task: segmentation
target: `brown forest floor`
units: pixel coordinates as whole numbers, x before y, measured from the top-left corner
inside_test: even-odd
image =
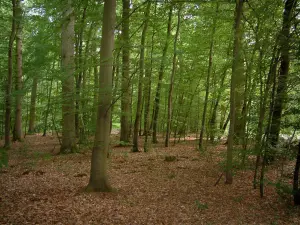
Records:
[[[21,143],[15,143],[9,153],[9,166],[0,171],[0,224],[165,224],[300,224],[300,216],[299,209],[290,206],[279,198],[273,185],[266,186],[264,199],[260,199],[258,190],[253,190],[252,185],[253,172],[249,170],[238,170],[234,177],[234,184],[225,186],[223,177],[218,185],[214,186],[221,173],[220,163],[227,147],[223,145],[211,147],[206,152],[201,154],[195,150],[195,142],[191,141],[178,144],[169,148],[165,148],[160,144],[153,146],[149,153],[130,153],[130,147],[113,147],[109,162],[109,178],[111,185],[118,191],[111,193],[85,193],[81,190],[87,185],[89,177],[91,151],[87,149],[83,154],[57,155],[52,157],[51,152],[55,152],[59,147],[57,139],[53,137],[42,137],[38,135],[29,136]],[[267,172],[269,180],[275,180],[278,172],[274,169]],[[163,159],[169,155],[175,155],[178,159],[173,162],[167,162]]]

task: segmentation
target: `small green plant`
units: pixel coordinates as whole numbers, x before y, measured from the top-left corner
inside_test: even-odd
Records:
[[[0,148],[0,169],[8,166],[8,156],[7,152],[4,148]]]
[[[238,197],[233,197],[233,201],[238,202],[239,203],[243,201],[243,197],[241,196],[236,196]]]
[[[170,179],[174,179],[176,176],[176,174],[174,173],[172,173],[168,175],[169,180]]]
[[[172,156],[168,155],[169,156],[165,156],[165,161],[168,162],[172,162],[177,160],[177,157],[176,156]]]
[[[195,201],[195,202],[198,209],[201,210],[208,209],[208,205],[206,203],[202,203],[198,200]]]
[[[120,141],[119,144],[120,147],[124,147],[131,146],[131,143],[122,141]]]

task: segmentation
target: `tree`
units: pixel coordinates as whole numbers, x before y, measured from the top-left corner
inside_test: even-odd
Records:
[[[13,136],[13,140],[16,141],[21,141],[22,137],[22,86],[23,66],[22,45],[22,13],[21,0],[16,0],[16,47],[17,67],[16,88],[16,93],[17,91],[16,99],[15,118],[15,122]]]
[[[241,60],[241,21],[242,17],[243,7],[244,0],[240,0],[236,2],[235,17],[234,33],[233,56],[232,73],[231,77],[230,96],[230,124],[228,138],[227,152],[226,173],[226,183],[231,185],[233,181],[232,172],[232,154],[234,143],[235,128],[236,112],[236,94],[237,96],[236,88],[239,77],[238,77],[243,69],[243,67],[240,62]]]
[[[290,33],[291,25],[291,21],[296,4],[297,0],[286,0],[285,5],[283,16],[282,29],[279,38],[280,51],[281,55],[280,60],[280,69],[278,79],[278,86],[276,90],[275,102],[274,107],[272,112],[272,119],[270,133],[268,142],[274,147],[277,145],[279,136],[280,130],[281,119],[282,113],[286,99],[287,89],[287,81],[289,73],[290,62],[290,58],[289,54],[291,41]]]
[[[171,125],[172,119],[171,121],[172,115],[172,96],[173,92],[174,80],[176,72],[177,60],[177,42],[179,37],[179,33],[181,20],[180,21],[182,5],[180,3],[179,8],[177,14],[177,26],[175,35],[174,40],[174,52],[173,57],[172,70],[170,78],[170,84],[168,98],[168,103],[167,122],[167,128],[165,142],[165,147],[167,147],[169,146],[169,142],[171,130]]]
[[[123,142],[129,142],[130,132],[130,119],[131,97],[130,78],[129,74],[130,70],[130,56],[129,49],[130,51],[129,34],[130,1],[128,0],[122,0],[123,5],[122,20],[122,46],[123,50],[122,55],[122,85],[121,90],[122,88],[121,109],[121,130],[120,141]]]
[[[9,40],[8,53],[8,72],[6,89],[5,112],[5,142],[4,147],[9,149],[11,144],[10,135],[11,113],[11,106],[12,102],[11,97],[12,86],[13,68],[13,53],[12,55],[13,49],[13,45],[16,33],[16,24],[15,20],[16,14],[16,0],[12,0],[12,9],[13,13],[12,20],[12,26]]]
[[[103,23],[102,34],[100,58],[101,63],[100,66],[99,94],[99,98],[97,122],[94,144],[92,155],[91,172],[89,183],[86,189],[88,191],[109,191],[112,189],[108,183],[107,174],[107,154],[109,146],[111,108],[112,94],[112,74],[113,60],[114,38],[115,15],[116,9],[116,0],[105,0],[104,7]]]
[[[157,126],[159,111],[160,105],[160,101],[161,89],[162,81],[164,73],[166,57],[167,57],[167,52],[171,35],[171,30],[172,18],[173,6],[171,2],[170,5],[168,16],[167,36],[163,50],[161,62],[159,70],[159,75],[158,82],[156,90],[155,99],[153,108],[153,119],[152,124],[153,122],[153,128],[152,141],[153,143],[157,143]]]
[[[147,4],[147,7],[145,13],[145,18],[144,25],[142,33],[141,42],[140,58],[139,67],[139,71],[138,90],[138,98],[137,103],[136,116],[134,126],[133,145],[132,151],[134,152],[138,152],[138,136],[139,126],[141,122],[142,98],[142,80],[144,76],[144,66],[145,56],[144,58],[145,52],[145,45],[146,33],[148,28],[149,16],[151,4],[150,0]]]
[[[64,3],[63,19],[61,35],[61,52],[62,80],[62,134],[61,153],[68,153],[76,151],[75,134],[75,127],[74,104],[74,26],[75,20],[74,13],[72,5],[72,0],[66,0],[62,3]]]

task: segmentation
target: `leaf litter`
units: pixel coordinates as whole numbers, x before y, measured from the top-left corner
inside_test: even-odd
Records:
[[[224,184],[224,175],[216,187],[215,184],[222,172],[221,162],[222,156],[226,151],[226,145],[210,146],[205,153],[200,153],[196,150],[196,142],[191,140],[172,145],[168,148],[162,147],[163,139],[158,145],[153,145],[149,153],[130,153],[131,147],[113,147],[110,153],[108,174],[110,183],[116,191],[109,193],[86,193],[82,191],[88,182],[90,169],[91,152],[88,148],[82,154],[52,155],[55,150],[59,149],[59,144],[56,138],[37,135],[27,136],[23,143],[14,143],[12,148],[9,152],[9,162],[8,167],[2,169],[0,175],[0,224],[234,224],[300,224],[299,209],[292,206],[279,198],[274,185],[265,185],[265,198],[259,198],[259,191],[252,188],[252,182],[253,174],[252,170],[237,170],[234,177],[234,182],[231,186]],[[278,172],[273,169],[268,169],[267,176],[269,180],[275,180]],[[115,134],[113,139],[119,138]]]

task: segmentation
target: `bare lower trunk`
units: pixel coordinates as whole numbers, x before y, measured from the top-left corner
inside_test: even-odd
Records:
[[[99,89],[99,98],[97,122],[93,151],[92,153],[91,172],[90,179],[85,191],[110,191],[111,188],[108,182],[107,173],[107,156],[110,139],[110,130],[112,91],[112,74],[113,60],[114,38],[115,14],[116,4],[116,0],[105,0],[104,7],[103,23],[100,58],[101,62],[100,68]]]
[[[35,133],[35,128],[36,110],[36,106],[37,88],[38,80],[36,76],[33,80],[32,88],[31,93],[30,113],[29,118],[29,126],[28,133],[31,134]]]

